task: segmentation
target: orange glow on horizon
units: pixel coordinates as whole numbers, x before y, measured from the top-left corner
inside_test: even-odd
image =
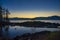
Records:
[[[60,16],[60,12],[13,12],[15,13],[11,13],[9,16],[9,18],[17,17],[20,18],[30,18],[41,17],[46,17],[55,15]]]

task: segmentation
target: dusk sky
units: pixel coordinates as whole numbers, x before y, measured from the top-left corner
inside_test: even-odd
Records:
[[[60,0],[2,0],[3,7],[8,8],[11,14],[10,13],[10,17],[17,17],[28,18],[41,17],[45,17],[49,16],[56,15],[60,16]]]

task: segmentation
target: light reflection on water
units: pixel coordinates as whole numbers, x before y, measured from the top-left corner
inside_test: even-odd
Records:
[[[10,26],[7,28],[3,27],[3,35],[4,37],[8,37],[12,38],[18,36],[20,36],[26,33],[32,33],[44,31],[60,31],[60,29],[58,28],[39,28],[29,27],[17,26]]]
[[[46,22],[56,23],[60,23],[60,20],[34,20],[33,21],[37,21]],[[19,23],[28,21],[32,21],[32,20],[10,20],[10,22],[19,22]]]
[[[32,33],[44,31],[53,31],[51,32],[56,31],[60,31],[60,29],[58,28],[39,28],[29,27],[17,26],[8,26],[10,27],[7,26],[5,27],[0,27],[0,36],[12,38],[18,36],[20,36],[26,33]],[[60,20],[34,20],[37,21],[47,22],[56,23],[60,23]],[[14,21],[14,20],[10,22],[19,22],[22,23],[20,22],[32,21],[30,20],[16,20]]]

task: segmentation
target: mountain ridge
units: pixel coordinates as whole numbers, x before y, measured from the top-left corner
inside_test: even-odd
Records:
[[[60,16],[51,16],[47,17],[41,17],[29,18],[16,18],[18,17],[12,18],[8,18],[11,20],[60,20]]]

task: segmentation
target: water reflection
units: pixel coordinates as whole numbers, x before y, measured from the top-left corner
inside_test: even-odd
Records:
[[[27,33],[32,33],[44,31],[60,31],[60,29],[56,28],[38,28],[30,27],[18,26],[4,26],[0,27],[0,37],[11,38],[13,38],[17,36],[20,36]]]
[[[3,34],[2,28],[0,25],[0,37],[2,37],[2,32]]]
[[[8,24],[6,27],[5,25],[5,31],[8,32],[9,28]]]
[[[9,31],[9,26],[7,26],[9,25],[5,26],[5,35],[7,36],[4,36],[8,38],[9,36],[9,32],[8,29]]]
[[[9,35],[8,31],[9,33],[8,29],[9,31],[9,26],[8,25],[6,26],[0,26],[0,37],[4,37],[8,38],[9,36],[7,35]]]

